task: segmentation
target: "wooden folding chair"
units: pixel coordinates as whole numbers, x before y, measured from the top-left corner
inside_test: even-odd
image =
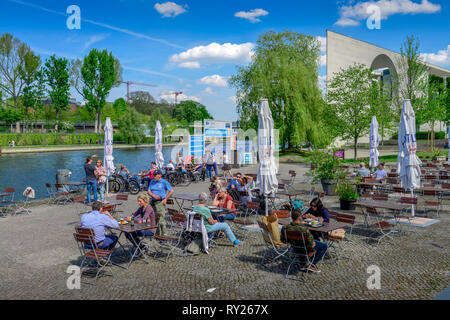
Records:
[[[307,232],[289,231],[285,230],[285,237],[287,242],[290,246],[293,249],[289,251],[288,258],[290,259],[290,263],[287,269],[286,278],[289,278],[290,268],[298,264],[300,266],[300,270],[303,271],[309,272],[308,266],[311,265],[315,257],[316,252],[314,250],[308,251],[306,246]],[[302,278],[305,279],[305,277]]]
[[[60,184],[54,184],[55,190],[56,188],[56,193],[54,203],[57,204],[62,204],[64,205],[72,201],[71,197],[71,193],[63,190],[65,190],[64,185]]]
[[[368,207],[369,208],[366,208],[368,214],[373,216],[374,217],[375,217],[376,222],[370,226],[376,230],[370,234],[369,238],[376,240],[377,240],[377,247],[383,239],[388,238],[394,241],[393,237],[390,235],[393,231],[394,225],[386,221],[384,221],[384,214],[378,212],[377,209]],[[380,234],[382,235],[378,237],[374,237],[375,234]]]
[[[260,228],[263,241],[266,246],[266,250],[264,251],[264,255],[260,264],[265,267],[268,262],[274,262],[279,259],[286,258],[286,255],[289,250],[289,246],[285,244],[280,246],[276,246],[268,229],[267,225],[260,221],[257,221],[258,225]]]
[[[95,281],[101,272],[106,268],[110,269],[110,273],[103,273],[106,275],[113,276],[112,270],[109,266],[111,262],[111,257],[112,251],[108,250],[100,249],[96,248],[96,245],[94,239],[93,231],[88,231],[91,229],[84,229],[82,233],[74,233],[74,238],[78,246],[81,256],[82,260],[80,266],[81,272],[81,276],[85,271],[93,269],[97,271],[95,275]],[[86,249],[91,248],[93,249]]]

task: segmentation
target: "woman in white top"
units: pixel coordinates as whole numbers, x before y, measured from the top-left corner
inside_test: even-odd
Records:
[[[231,171],[231,163],[229,158],[226,152],[227,151],[223,151],[223,168],[224,178],[226,178],[228,172],[231,178],[233,177]]]

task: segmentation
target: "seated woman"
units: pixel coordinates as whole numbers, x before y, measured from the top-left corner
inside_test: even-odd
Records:
[[[218,207],[221,209],[236,210],[233,200],[233,198],[228,194],[226,189],[222,188],[218,194],[215,197],[213,201],[213,205]],[[227,213],[221,214],[218,217],[218,219],[221,223],[225,220],[234,220],[236,217],[236,211],[235,211]]]
[[[242,176],[240,183],[237,188],[239,192],[246,192],[247,194],[247,196],[241,196],[241,199],[244,206],[245,209],[248,201],[252,201],[251,188],[251,187],[253,183],[253,178],[249,176]]]
[[[144,221],[150,220],[150,225],[155,227],[156,223],[155,213],[151,205],[149,205],[149,198],[146,194],[138,195],[138,203],[139,207],[132,217],[135,219],[140,219]],[[149,236],[153,236],[156,232],[156,228],[148,230],[135,232],[130,234],[128,233],[125,234],[127,239],[134,245],[139,245],[142,250],[143,246],[141,244],[141,237]]]
[[[329,216],[327,208],[324,207],[322,201],[318,198],[314,198],[310,203],[310,207],[305,213],[302,218],[309,219],[307,218],[316,220],[320,222],[324,222],[328,223],[329,221]],[[312,231],[312,233],[315,239],[321,238],[322,234],[321,232],[320,232]]]
[[[375,178],[378,180],[382,180],[387,178],[387,173],[384,169],[384,163],[380,163],[378,166],[378,170],[375,173]]]
[[[232,242],[236,246],[243,243],[237,240],[230,227],[227,223],[220,222],[214,219],[209,208],[205,206],[208,198],[207,193],[201,193],[199,196],[199,204],[194,206],[193,211],[202,215],[204,223],[205,228],[209,235],[211,235],[215,232],[219,231],[223,231],[231,243]]]

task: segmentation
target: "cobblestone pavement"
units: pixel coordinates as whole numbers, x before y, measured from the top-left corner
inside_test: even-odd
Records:
[[[302,280],[302,275],[306,281],[297,281],[285,278],[286,265],[276,263],[270,268],[264,268],[260,264],[265,248],[260,234],[254,233],[242,246],[234,247],[221,238],[218,247],[210,249],[210,255],[173,257],[166,263],[150,258],[150,264],[140,261],[134,261],[129,270],[113,267],[114,277],[101,277],[94,286],[84,282],[92,280],[84,276],[80,291],[67,289],[67,267],[77,262],[79,255],[73,236],[74,226],[79,223],[79,214],[89,209],[80,203],[66,206],[52,206],[42,205],[34,207],[32,215],[19,215],[0,218],[0,292],[3,299],[161,299],[228,299],[232,300],[261,299],[291,300],[314,299],[432,299],[449,285],[449,226],[448,205],[440,217],[441,222],[426,228],[416,228],[417,232],[395,235],[395,246],[384,242],[378,246],[366,242],[359,227],[355,229],[353,240],[343,244],[350,259],[342,259],[336,262],[326,260],[321,264],[322,274],[298,274],[297,280]],[[367,268],[372,265],[378,266],[381,271],[381,290],[369,290],[366,285],[368,277]],[[311,187],[302,177],[306,167],[296,164],[282,164],[281,172],[288,172],[291,168],[298,172],[296,187],[307,190]],[[176,192],[196,193],[207,190],[208,182],[177,188]],[[136,197],[131,198],[121,209],[129,213],[137,208]],[[324,202],[329,209],[338,209],[338,200],[333,197],[327,197]],[[256,167],[238,169],[244,173],[256,173]],[[363,221],[361,214],[356,210],[358,225]],[[211,288],[217,288],[211,294],[206,291]]]

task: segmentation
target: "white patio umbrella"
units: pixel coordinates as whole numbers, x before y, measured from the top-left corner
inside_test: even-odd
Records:
[[[112,125],[111,120],[110,118],[107,118],[105,123],[104,130],[105,135],[104,140],[104,161],[103,161],[105,169],[106,169],[108,178],[107,177],[106,189],[108,195],[109,188],[108,184],[109,176],[113,174],[115,169],[114,163],[113,150],[113,129]]]
[[[379,144],[378,123],[375,115],[372,119],[370,130],[370,140],[369,138],[370,146],[370,160],[369,165],[372,169],[373,168],[377,167],[379,163],[379,158],[378,160],[379,155],[378,148]]]
[[[155,161],[157,165],[157,166],[161,171],[164,167],[164,157],[162,152],[163,148],[163,137],[162,128],[160,122],[161,121],[157,121],[155,131]]]
[[[270,195],[275,195],[275,193],[278,189],[278,181],[276,176],[278,169],[275,163],[274,154],[274,125],[271,112],[269,105],[268,100],[262,98],[259,116],[258,143],[258,151],[260,164],[259,165],[257,180],[261,195],[265,196],[266,204],[266,216],[268,216],[268,206],[267,197]]]
[[[404,100],[400,121],[398,135],[398,145],[399,149],[397,167],[397,172],[400,178],[402,186],[405,190],[410,189],[411,191],[411,195],[413,195],[413,190],[421,187],[421,173],[420,166],[422,162],[416,155],[417,150],[416,133],[416,125],[415,114],[410,100]],[[414,206],[412,206],[412,216],[414,216]]]

